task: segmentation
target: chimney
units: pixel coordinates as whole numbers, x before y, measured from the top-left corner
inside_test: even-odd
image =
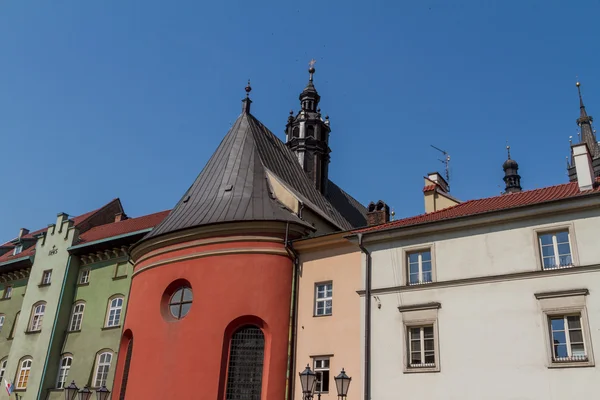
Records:
[[[19,239],[26,235],[30,232],[29,230],[25,228],[21,228],[19,232]]]
[[[380,225],[386,223],[390,221],[390,211],[389,206],[385,204],[381,199],[376,203],[371,202],[368,207],[367,218],[367,222],[368,226]]]
[[[432,172],[434,173],[429,173],[427,179],[428,179],[439,187],[444,193],[448,193],[449,191],[449,185],[447,181],[442,177],[440,173],[436,172]]]
[[[125,213],[117,213],[116,215],[115,213],[115,218],[114,222],[118,222],[123,221],[129,218],[127,216]]]
[[[433,212],[460,204],[460,201],[449,194],[449,186],[446,180],[439,173],[436,172],[430,173],[424,178],[424,186],[423,191],[424,195],[425,213]]]
[[[595,179],[593,171],[591,158],[587,144],[585,142],[571,146],[572,150],[575,167],[576,168],[577,180],[580,191],[585,191],[593,189]]]

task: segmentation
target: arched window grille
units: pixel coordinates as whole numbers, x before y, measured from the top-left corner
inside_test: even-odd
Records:
[[[230,351],[227,382],[226,389],[226,400],[261,400],[261,395],[262,380],[264,357],[264,346],[265,342],[263,333],[260,328],[253,326],[244,326],[236,331],[233,335],[230,342]]]

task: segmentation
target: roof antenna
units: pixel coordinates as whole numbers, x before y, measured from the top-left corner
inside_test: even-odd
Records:
[[[439,148],[433,145],[429,145],[433,148],[440,152],[444,155],[444,159],[437,159],[444,164],[445,164],[445,177],[449,187],[450,181],[450,174],[449,170],[450,156],[446,151]]]

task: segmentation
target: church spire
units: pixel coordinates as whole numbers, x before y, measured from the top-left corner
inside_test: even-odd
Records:
[[[581,131],[580,136],[580,142],[583,142],[587,144],[592,157],[595,158],[600,156],[600,148],[597,141],[596,136],[592,127],[593,117],[588,115],[585,108],[582,97],[581,90],[581,86],[580,82],[576,82],[576,85],[578,92],[580,107],[580,115],[576,122],[579,127]]]
[[[505,193],[510,193],[521,192],[522,188],[520,182],[521,177],[518,173],[518,164],[515,160],[511,159],[510,148],[509,144],[506,147],[508,155],[507,160],[503,163],[503,168],[505,175],[503,179],[505,183]]]

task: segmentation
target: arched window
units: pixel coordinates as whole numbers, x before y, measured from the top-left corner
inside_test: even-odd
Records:
[[[16,389],[26,389],[28,380],[30,374],[32,363],[32,357],[26,357],[21,360],[17,377]]]
[[[120,395],[118,400],[125,400],[126,389],[130,367],[131,360],[133,347],[133,337],[131,337],[128,343],[126,356],[124,366],[124,370],[122,379]]]
[[[81,301],[74,304],[71,319],[69,326],[69,331],[77,331],[81,330],[81,326],[85,307],[85,303]]]
[[[4,314],[0,314],[0,331],[1,331],[5,321],[5,316]]]
[[[33,332],[40,331],[42,327],[42,324],[46,306],[46,302],[39,302],[41,303],[36,303],[33,307],[28,331]]]
[[[56,389],[60,389],[64,388],[67,381],[68,374],[72,364],[73,358],[71,354],[65,354],[61,359],[59,366],[59,370],[57,378]]]
[[[294,138],[298,138],[299,136],[299,129],[298,127],[294,127],[292,133],[292,137]]]
[[[107,315],[105,326],[108,327],[115,327],[120,325],[120,322],[123,304],[123,296],[117,296],[109,300]]]
[[[18,323],[20,314],[20,311],[16,313],[16,314],[10,334],[9,338],[13,339],[17,328]]]
[[[7,362],[7,358],[6,357],[1,360],[0,361],[0,382],[4,382],[4,378],[6,371]]]
[[[112,351],[104,351],[98,354],[96,362],[96,367],[94,377],[94,387],[98,388],[106,384],[106,382],[110,368],[113,355]]]
[[[230,343],[230,350],[226,390],[226,400],[261,400],[261,395],[262,380],[264,357],[264,336],[262,330],[255,326],[244,326],[236,331],[232,336]]]

